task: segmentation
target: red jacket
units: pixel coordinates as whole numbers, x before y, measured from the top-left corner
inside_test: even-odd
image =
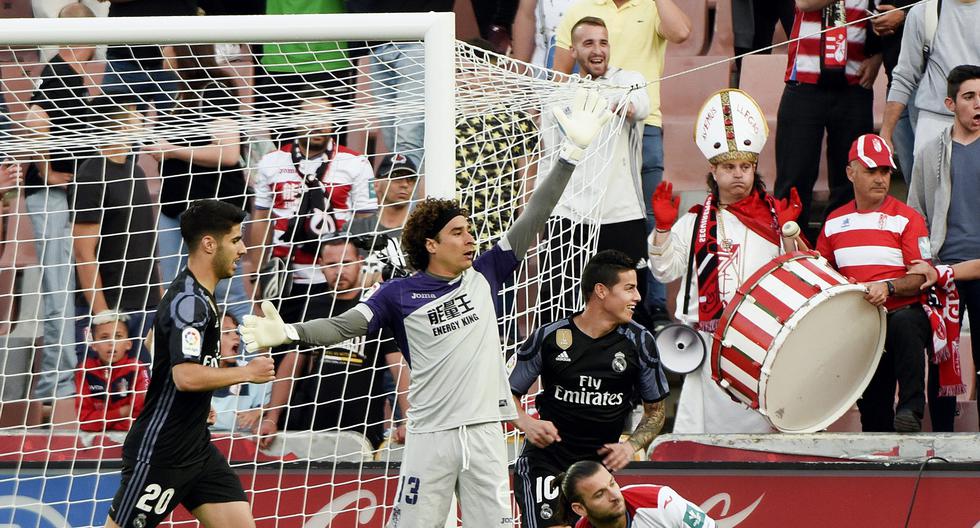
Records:
[[[87,357],[76,374],[77,393],[76,402],[82,430],[100,432],[106,430],[115,430],[128,431],[134,418],[141,412],[149,382],[149,375],[146,367],[137,363],[136,359],[128,357],[108,367],[102,365],[98,358]],[[131,411],[123,409],[131,406]]]

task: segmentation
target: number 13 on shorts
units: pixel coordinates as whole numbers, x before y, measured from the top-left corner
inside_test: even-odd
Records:
[[[399,494],[398,492],[397,502],[404,502],[405,504],[414,505],[418,502],[421,480],[415,476],[402,475],[399,486]]]

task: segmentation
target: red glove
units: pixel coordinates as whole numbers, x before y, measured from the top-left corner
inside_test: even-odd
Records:
[[[652,199],[652,207],[656,222],[655,227],[659,230],[669,230],[677,219],[680,205],[680,197],[673,197],[672,192],[672,184],[667,181],[662,181],[654,192]]]
[[[790,197],[778,200],[776,204],[777,216],[780,227],[790,221],[796,221],[801,213],[802,205],[799,195],[795,187],[790,189]]]

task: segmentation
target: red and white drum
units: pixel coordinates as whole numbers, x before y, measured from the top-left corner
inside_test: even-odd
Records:
[[[886,312],[864,300],[864,286],[851,284],[815,252],[793,252],[778,257],[745,280],[723,312],[712,343],[711,366],[713,379],[735,399],[758,410],[777,429],[784,432],[815,432],[826,428],[846,412],[860,396],[875,372],[883,350],[886,332]]]

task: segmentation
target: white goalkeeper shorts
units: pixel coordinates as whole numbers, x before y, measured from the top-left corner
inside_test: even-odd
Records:
[[[502,425],[498,422],[490,422],[430,433],[411,433],[407,435],[396,498],[396,504],[388,523],[388,528],[444,528],[454,494],[457,495],[464,528],[501,527],[511,528],[513,524],[505,440]]]

